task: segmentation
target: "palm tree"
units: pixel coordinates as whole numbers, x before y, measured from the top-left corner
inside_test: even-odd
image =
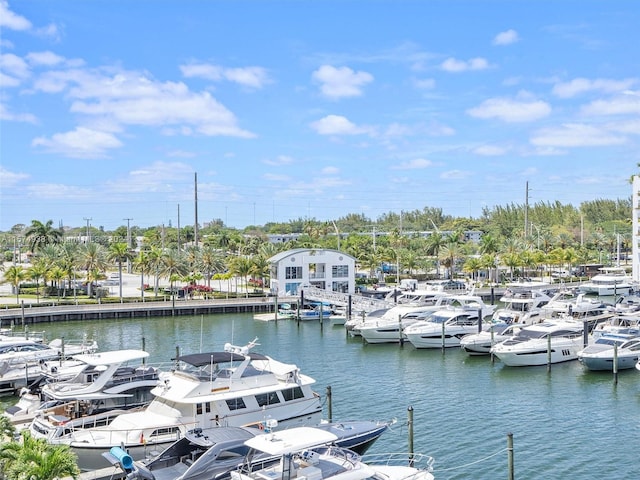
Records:
[[[210,246],[206,246],[202,248],[200,260],[204,275],[207,280],[207,285],[210,289],[210,284],[212,276],[216,273],[221,273],[224,269],[224,262],[223,255],[221,252]]]
[[[26,241],[30,249],[33,253],[47,245],[60,243],[62,239],[62,232],[58,229],[52,228],[53,220],[48,220],[45,224],[37,220],[32,220],[31,226],[25,231]]]
[[[39,284],[39,279],[46,279],[48,273],[50,269],[45,262],[41,259],[37,259],[27,271],[27,276],[32,279],[36,281],[36,292],[38,304],[40,299]]]
[[[144,303],[144,277],[145,271],[148,271],[150,267],[150,260],[148,252],[141,249],[137,256],[133,262],[134,269],[141,273],[141,282],[140,286],[141,292],[141,298]]]
[[[251,258],[251,263],[250,274],[255,278],[261,279],[263,291],[266,283],[266,278],[270,272],[270,265],[267,258],[262,255],[256,255]]]
[[[6,480],[52,480],[70,476],[76,480],[81,472],[76,463],[76,456],[67,445],[49,445],[45,439],[37,439],[32,437],[27,429],[21,433],[21,441],[12,441],[4,443],[0,446],[0,464]]]
[[[168,278],[170,282],[171,293],[173,296],[174,290],[174,282],[182,278],[188,273],[188,266],[181,252],[175,250],[171,250],[164,253],[161,258],[161,263],[159,273],[163,276]]]
[[[132,255],[127,244],[123,242],[119,242],[115,243],[111,243],[108,248],[107,256],[107,260],[112,261],[116,261],[118,265],[119,279],[119,293],[120,303],[124,302],[123,301],[122,288],[123,281],[122,276],[122,265],[123,261],[131,261]]]
[[[27,272],[22,266],[18,266],[12,265],[5,270],[3,277],[3,283],[9,283],[12,285],[13,289],[16,294],[16,303],[19,304],[19,284],[27,278]]]
[[[444,245],[445,241],[443,235],[438,231],[431,233],[427,239],[427,254],[436,257],[436,273],[439,278],[440,272],[439,254],[440,250]]]
[[[163,259],[163,251],[160,247],[152,246],[148,253],[148,260],[150,269],[154,272],[154,294],[157,298],[158,292],[158,288],[160,272],[162,267]]]
[[[240,277],[244,279],[246,297],[248,297],[248,276],[252,268],[251,260],[247,257],[243,256],[238,256],[232,258],[229,264],[229,270],[235,275]]]
[[[86,270],[88,283],[87,294],[91,297],[91,288],[93,280],[98,280],[102,273],[106,270],[107,264],[104,248],[99,244],[94,242],[83,245],[80,252],[79,264],[83,270]]]

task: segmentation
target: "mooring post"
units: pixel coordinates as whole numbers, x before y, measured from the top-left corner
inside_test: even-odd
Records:
[[[483,316],[482,315],[482,308],[479,308],[478,311],[478,333],[481,333],[482,331]]]
[[[551,353],[552,355],[551,343],[552,339],[550,333],[547,338],[547,371],[550,372],[551,368]]]
[[[278,320],[278,297],[277,293],[274,297],[274,316],[276,323]]]
[[[494,305],[495,303],[495,299],[494,288],[492,285],[490,292],[490,297],[491,305]]]
[[[614,385],[617,385],[618,381],[618,344],[614,342],[613,357],[613,367]]]
[[[59,364],[61,368],[62,366],[65,355],[64,342],[64,337],[65,336],[61,337],[61,348],[59,358]]]
[[[142,336],[141,340],[142,346],[142,350],[145,351],[146,351],[146,340],[144,336]],[[142,362],[143,366],[146,365],[146,359],[147,358],[143,357]]]
[[[348,296],[347,315],[347,320],[350,320],[352,315],[352,296],[350,293]]]
[[[442,353],[446,352],[445,351],[445,321],[443,321],[442,324],[441,341],[442,339]]]
[[[327,386],[326,391],[327,396],[328,414],[328,422],[332,422],[332,390],[331,386]]]
[[[589,335],[588,322],[587,320],[583,320],[583,347],[587,347],[588,345],[588,337]]]
[[[399,313],[398,318],[398,325],[399,339],[399,343],[401,347],[402,347],[404,343],[403,333],[402,318],[402,317]]]
[[[414,428],[413,411],[413,407],[409,405],[408,410],[408,418],[407,422],[408,428],[408,442],[409,464],[412,467],[414,463]]]
[[[513,437],[513,433],[509,432],[507,435],[507,442],[508,464],[508,480],[514,480],[514,460]]]
[[[490,354],[491,364],[495,363],[495,358],[494,351],[493,347],[495,343],[495,336],[494,338],[495,333],[494,329],[494,325],[493,324],[490,328],[491,340]]]

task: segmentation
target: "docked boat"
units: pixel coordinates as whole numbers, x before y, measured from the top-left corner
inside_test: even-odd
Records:
[[[406,339],[416,348],[439,348],[460,347],[460,342],[463,337],[474,332],[478,332],[479,322],[478,310],[466,308],[456,307],[436,311],[427,319],[416,323],[406,328],[403,333]]]
[[[311,388],[316,381],[301,373],[296,365],[279,362],[270,357],[249,351],[257,345],[255,340],[242,347],[226,344],[223,352],[219,351],[177,356],[175,367],[169,372],[162,372],[158,385],[151,392],[154,397],[149,405],[138,411],[122,413],[105,425],[87,428],[65,428],[62,424],[56,430],[43,433],[37,429],[35,419],[29,429],[35,438],[46,438],[49,443],[69,445],[78,458],[78,466],[84,470],[100,468],[104,461],[99,454],[117,445],[126,449],[134,460],[143,458],[151,452],[163,449],[192,429],[220,426],[243,426],[258,425],[268,419],[276,419],[280,428],[320,423],[322,414],[321,398]]]
[[[160,371],[154,366],[148,366],[143,362],[150,354],[142,350],[119,350],[74,356],[74,376],[64,371],[62,379],[59,372],[44,375],[42,384],[33,384],[22,392],[17,404],[6,409],[5,414],[17,426],[31,422],[37,415],[38,419],[33,427],[42,432],[55,430],[58,424],[62,422],[68,427],[78,425],[81,417],[88,417],[111,411],[115,409],[124,410],[143,406],[149,403],[153,397],[150,392],[158,383]]]
[[[611,317],[613,314],[605,303],[598,299],[587,297],[585,293],[581,293],[573,289],[564,289],[559,291],[549,300],[547,304],[541,307],[543,311],[543,317],[546,319],[573,319],[581,321],[586,321],[590,329]]]
[[[637,333],[633,334],[610,333],[602,335],[582,350],[578,352],[578,359],[588,370],[599,371],[613,371],[615,363],[617,370],[629,369],[634,368],[640,358],[640,338]]]
[[[472,333],[466,335],[460,339],[460,346],[463,351],[470,355],[489,355],[493,346],[517,334],[526,324],[518,323],[492,322],[484,326],[482,332]]]
[[[0,344],[0,395],[14,395],[47,373],[46,362],[51,361],[62,361],[73,354],[92,352],[97,350],[97,342],[66,343],[60,339],[55,339],[47,344],[37,340],[16,338],[4,339]]]
[[[366,342],[371,344],[388,343],[398,343],[403,340],[403,334],[404,330],[413,324],[426,318],[432,314],[437,307],[431,306],[412,306],[403,304],[391,309],[379,321],[367,321],[363,324],[354,328],[352,332],[360,335]]]
[[[507,324],[514,323],[529,324],[537,322],[545,311],[541,308],[550,301],[551,297],[541,290],[535,290],[531,289],[523,290],[508,289],[499,301],[505,306],[496,310],[492,318],[492,320],[498,323],[502,322]]]
[[[600,296],[627,295],[634,289],[632,278],[626,272],[624,268],[620,267],[601,267],[599,273],[593,276],[590,281],[583,283],[579,288],[582,293],[591,294],[596,294]]]
[[[543,322],[523,327],[517,334],[493,346],[491,352],[507,366],[526,366],[545,365],[578,359],[578,353],[584,346],[583,322],[566,319],[564,320],[547,320]]]
[[[232,471],[238,469],[249,449],[245,444],[246,440],[265,433],[266,430],[253,427],[216,427],[205,429],[198,428],[190,431],[155,457],[135,462],[131,479],[148,480],[220,480],[227,479]],[[335,445],[353,450],[359,454],[364,454],[369,448],[389,427],[389,422],[355,421],[323,423],[313,427],[336,435]],[[262,428],[269,428],[265,424]]]
[[[240,469],[230,472],[231,480],[264,480],[268,479],[305,480],[363,480],[367,479],[378,480],[434,480],[431,472],[432,458],[423,469],[416,466],[420,463],[420,455],[413,455],[410,462],[408,454],[403,455],[404,465],[391,463],[395,457],[389,456],[385,462],[374,463],[370,462],[365,463],[360,455],[350,450],[332,445],[336,440],[336,435],[330,432],[309,427],[297,428],[259,435],[244,442],[250,449]],[[322,448],[317,445],[327,445]]]

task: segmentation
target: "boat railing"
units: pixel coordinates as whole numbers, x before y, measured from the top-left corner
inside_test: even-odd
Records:
[[[119,429],[108,426],[101,427],[99,426],[91,427],[89,422],[84,423],[85,427],[79,427],[70,422],[68,424],[69,436],[73,441],[81,439],[75,435],[82,433],[81,442],[98,445],[119,445],[123,443],[129,447],[133,442],[143,446],[180,440],[185,432],[198,426],[198,422],[179,423],[180,425],[173,424],[163,425],[154,425],[153,432],[149,433],[144,431],[139,428]]]
[[[433,457],[421,453],[395,452],[391,452],[387,453],[369,453],[365,454],[361,457],[361,461],[368,465],[391,466],[410,466],[424,470],[432,471],[434,461]]]

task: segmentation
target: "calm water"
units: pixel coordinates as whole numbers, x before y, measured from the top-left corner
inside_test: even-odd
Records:
[[[414,450],[435,457],[435,475],[438,480],[507,478],[507,432],[513,432],[516,479],[640,479],[640,459],[637,454],[640,429],[640,371],[621,371],[617,386],[613,384],[612,374],[588,372],[576,361],[553,366],[550,374],[545,367],[509,368],[482,357],[469,357],[459,350],[416,350],[410,345],[368,345],[347,336],[343,327],[325,324],[323,328],[315,321],[298,323],[294,321],[262,322],[253,320],[251,314],[188,317],[172,317],[43,324],[49,338],[63,336],[68,340],[81,338],[83,332],[97,340],[101,350],[141,348],[143,336],[152,363],[168,361],[179,347],[183,353],[221,349],[227,341],[241,346],[258,336],[260,345],[253,350],[300,366],[302,371],[317,380],[316,391],[325,397],[327,385],[333,389],[333,420],[398,418],[397,424],[374,445],[371,452],[406,451],[408,447],[406,420],[409,406],[414,410]],[[12,399],[3,398],[3,407],[12,403]]]

